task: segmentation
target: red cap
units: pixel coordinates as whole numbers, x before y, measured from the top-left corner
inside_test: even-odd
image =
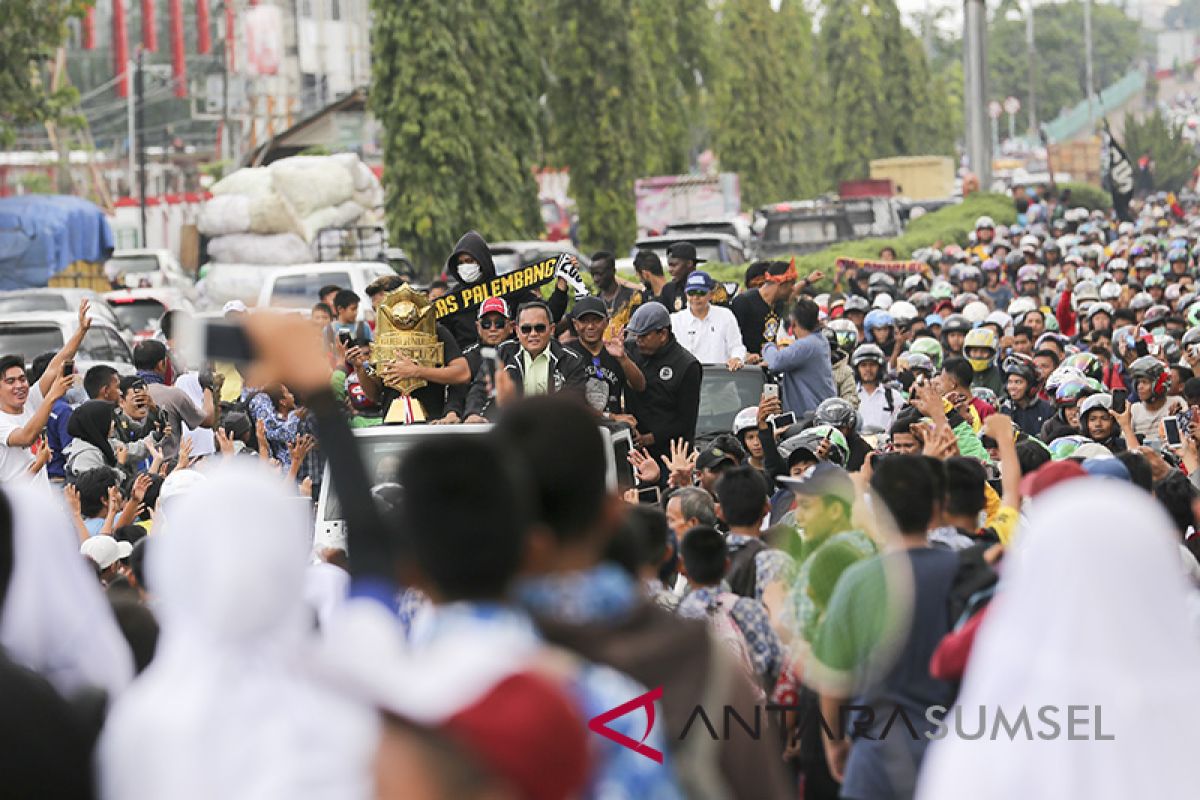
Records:
[[[450,717],[441,728],[518,792],[518,796],[532,800],[566,800],[581,795],[590,773],[585,723],[563,690],[548,678],[532,672],[518,672],[499,682],[480,700]]]
[[[480,307],[477,318],[481,319],[484,316],[491,313],[498,313],[508,319],[509,313],[508,305],[504,299],[500,297],[491,297],[484,301]]]
[[[1076,478],[1088,477],[1088,473],[1077,461],[1067,460],[1049,462],[1023,477],[1020,487],[1021,495],[1033,498],[1060,483]]]

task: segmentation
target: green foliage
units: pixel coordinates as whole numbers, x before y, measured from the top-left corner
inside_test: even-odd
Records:
[[[78,92],[69,84],[51,92],[49,84],[50,67],[54,59],[56,49],[66,41],[68,19],[83,17],[92,0],[3,0],[0,4],[0,28],[4,33],[3,57],[0,61],[0,145],[11,144],[19,127],[50,121],[75,125],[80,120],[67,112],[79,101]]]
[[[528,11],[521,0],[449,3],[427,0],[399,3],[374,0],[372,107],[385,129],[384,183],[388,191],[386,204],[391,239],[408,250],[420,267],[440,263],[452,243],[468,228],[477,228],[488,238],[526,236],[538,229],[537,196],[531,169],[536,152],[538,63],[531,55],[536,44],[528,35]]]
[[[1157,110],[1140,121],[1128,113],[1125,120],[1122,146],[1129,158],[1135,162],[1143,155],[1149,155],[1153,163],[1154,189],[1160,191],[1178,191],[1189,178],[1200,161],[1195,147],[1184,139],[1182,124],[1174,124]]]
[[[557,43],[550,54],[551,82],[548,99],[557,153],[571,169],[571,193],[580,211],[580,236],[587,248],[603,248],[622,253],[632,245],[635,233],[633,184],[645,157],[639,132],[645,130],[637,91],[645,91],[636,74],[639,61],[635,40],[627,21],[637,0],[554,0],[548,12],[558,25]]]
[[[1070,190],[1071,193],[1069,207],[1083,207],[1089,210],[1109,210],[1112,206],[1110,193],[1096,186],[1080,182],[1069,182],[1059,185],[1060,196],[1063,191]]]
[[[840,0],[825,0],[819,38],[820,63],[823,67],[825,138],[830,143],[827,164],[831,182],[866,175],[868,161],[877,155],[874,145],[875,116],[884,105],[883,68],[877,34],[871,18],[880,13],[874,0],[859,3]]]
[[[55,188],[52,180],[48,175],[40,173],[26,173],[17,179],[17,185],[22,193],[29,194],[51,194],[55,193]]]
[[[1052,119],[1064,109],[1084,100],[1085,75],[1084,8],[1080,0],[1062,3],[1039,3],[1034,6],[1038,119],[1045,121]],[[1139,24],[1115,4],[1092,3],[1094,86],[1100,91],[1127,73],[1144,54]],[[1028,103],[1029,69],[1026,41],[1026,24],[1023,18],[1008,20],[1007,11],[1013,4],[1002,4],[993,14],[989,30],[988,53],[990,92],[995,99],[1015,95],[1024,103]],[[1019,7],[1024,12],[1028,7],[1022,2]]]
[[[723,6],[718,36],[720,73],[715,76],[715,144],[721,156],[722,169],[739,174],[743,206],[754,207],[771,201],[812,196],[820,191],[824,182],[815,148],[819,147],[810,95],[802,89],[813,84],[811,22],[798,0],[783,0],[778,11],[772,10],[770,0],[728,0]]]

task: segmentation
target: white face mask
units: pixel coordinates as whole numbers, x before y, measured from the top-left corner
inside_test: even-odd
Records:
[[[480,280],[482,276],[482,269],[480,265],[476,263],[463,263],[458,265],[458,273],[461,280],[467,283],[474,283]]]

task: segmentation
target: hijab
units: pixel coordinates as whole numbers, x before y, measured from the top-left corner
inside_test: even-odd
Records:
[[[958,702],[967,735],[978,730],[980,706],[986,709],[988,735],[972,741],[956,735],[952,723],[947,738],[934,743],[926,759],[916,796],[922,800],[959,798],[1043,800],[1068,797],[1110,800],[1133,797],[1182,798],[1195,796],[1193,721],[1200,704],[1200,636],[1189,621],[1189,603],[1195,591],[1180,574],[1177,536],[1169,518],[1149,494],[1127,484],[1090,478],[1067,482],[1039,496],[1030,517],[1028,529],[1015,548],[976,641]],[[1012,741],[1003,729],[989,741],[998,707],[1010,721],[1025,707],[1033,727],[1032,742],[1023,730]],[[1089,739],[1068,741],[1067,705],[1084,705],[1086,723],[1075,728]],[[1058,736],[1039,740],[1054,729],[1039,723],[1038,712],[1048,706],[1057,706]]]
[[[115,405],[111,402],[99,400],[89,400],[73,410],[68,422],[67,431],[73,438],[89,443],[100,450],[108,466],[116,466],[118,461],[108,439],[114,417]]]
[[[155,660],[112,710],[99,746],[100,783],[104,797],[134,800],[169,797],[184,800],[221,797],[358,798],[371,794],[370,768],[377,737],[377,721],[371,709],[336,694],[312,669],[313,617],[303,599],[310,527],[306,508],[290,486],[255,462],[232,460],[218,464],[186,494],[173,499],[169,525],[147,554],[147,584],[159,605],[161,634]]]
[[[31,487],[9,485],[2,487],[12,509],[13,543],[13,568],[0,619],[0,642],[12,660],[42,675],[65,697],[89,686],[104,689],[113,698],[123,691],[133,678],[132,656],[94,573],[79,555],[79,540],[60,505],[47,501],[46,493]]]

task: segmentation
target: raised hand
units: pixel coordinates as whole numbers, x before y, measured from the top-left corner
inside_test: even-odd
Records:
[[[216,437],[220,453],[224,456],[232,456],[236,453],[233,442],[224,428],[217,428],[216,433]]]
[[[118,464],[122,466],[126,465],[128,458],[128,450],[124,444],[118,444],[114,450],[114,454]]]
[[[152,483],[151,477],[147,474],[141,474],[135,479],[131,493],[131,499],[140,505],[144,502],[145,495]]]
[[[91,328],[92,321],[88,314],[90,307],[90,301],[85,298],[80,301],[78,312],[78,327],[85,332]]]
[[[658,483],[661,477],[661,470],[650,454],[644,449],[635,449],[630,451],[627,458],[629,462],[633,467],[640,482],[651,484]]]

